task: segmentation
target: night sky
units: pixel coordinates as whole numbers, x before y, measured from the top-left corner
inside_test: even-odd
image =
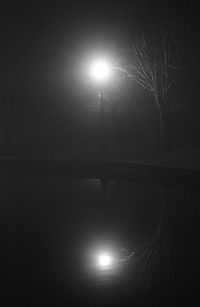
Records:
[[[152,26],[159,27],[161,21],[165,15],[170,22],[176,24],[178,39],[184,55],[184,72],[181,83],[182,90],[173,105],[175,110],[172,117],[173,137],[174,146],[197,146],[199,138],[197,131],[199,130],[197,113],[199,109],[198,97],[199,65],[199,49],[197,36],[198,30],[198,14],[194,3],[184,2],[180,4],[151,1],[147,2],[143,1],[103,2],[99,1],[57,2],[46,3],[42,2],[3,2],[1,4],[1,39],[2,43],[1,70],[1,98],[8,106],[10,148],[15,151],[44,151],[52,150],[56,147],[60,150],[66,151],[73,147],[87,147],[88,143],[95,144],[98,134],[98,113],[96,105],[97,99],[95,89],[88,84],[84,84],[83,62],[90,54],[101,51],[117,57],[129,44],[129,34],[138,25],[145,27]],[[132,83],[128,81],[119,86],[111,103],[119,104],[118,111],[121,123],[119,138],[119,144],[125,135],[129,135],[128,142],[130,138],[135,145],[140,147],[155,146],[158,142],[158,117],[154,106],[149,95]],[[150,127],[151,134],[147,135]],[[179,118],[179,125],[175,124]]]

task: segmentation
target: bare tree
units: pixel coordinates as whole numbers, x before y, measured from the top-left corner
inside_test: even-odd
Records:
[[[169,119],[169,112],[170,100],[176,86],[177,77],[181,66],[182,59],[179,50],[175,33],[166,25],[161,28],[161,29],[152,31],[147,35],[143,30],[139,30],[136,35],[131,36],[131,43],[126,58],[128,58],[127,62],[121,64],[129,77],[130,77],[139,84],[152,95],[156,104],[159,113],[160,125],[160,141],[161,149],[165,151],[170,150]]]

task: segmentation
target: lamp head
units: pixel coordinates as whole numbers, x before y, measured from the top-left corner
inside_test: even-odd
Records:
[[[108,81],[111,75],[111,68],[107,61],[103,59],[98,59],[91,63],[89,70],[90,75],[92,79],[96,81],[101,83],[104,82]]]

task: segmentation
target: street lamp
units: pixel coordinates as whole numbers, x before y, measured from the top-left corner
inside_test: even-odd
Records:
[[[132,76],[125,70],[119,67],[117,67],[110,65],[108,61],[106,59],[100,58],[101,59],[97,59],[92,62],[89,68],[89,72],[90,76],[93,80],[99,84],[100,89],[98,95],[100,105],[101,127],[101,134],[100,151],[100,155],[101,157],[105,157],[106,153],[108,152],[108,148],[105,135],[105,128],[104,107],[104,101],[105,101],[103,93],[103,85],[105,85],[105,83],[109,81],[112,76],[113,70],[118,70],[132,78]]]
[[[105,133],[105,128],[104,107],[104,101],[103,89],[102,89],[104,84],[109,81],[110,77],[111,79],[112,71],[111,67],[109,64],[105,59],[96,59],[96,60],[92,62],[89,68],[89,72],[90,76],[93,80],[99,84],[99,88],[100,88],[98,95],[100,106],[101,129],[100,153],[101,158],[102,157],[106,157],[105,156],[108,150],[107,145]]]
[[[112,74],[113,70],[117,70],[120,71],[128,76],[128,77],[133,78],[130,73],[126,70],[120,67],[113,66],[105,59],[98,59],[94,61],[91,64],[89,69],[90,77],[97,82],[102,83],[100,84],[107,82],[112,76]]]

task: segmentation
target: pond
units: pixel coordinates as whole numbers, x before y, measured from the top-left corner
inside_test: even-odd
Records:
[[[161,304],[170,304],[170,300],[190,299],[195,296],[199,274],[199,190],[178,189],[122,180],[110,180],[83,178],[68,178],[55,176],[1,175],[1,222],[4,241],[10,243],[3,249],[5,257],[2,268],[5,275],[9,277],[5,292],[12,307],[18,304],[26,306],[46,305],[60,306],[68,304],[72,306],[128,306],[133,303],[149,305]]]

